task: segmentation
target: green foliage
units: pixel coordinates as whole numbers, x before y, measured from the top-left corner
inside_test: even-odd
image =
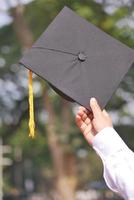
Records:
[[[46,87],[49,88],[45,81],[38,78],[35,78],[41,87],[39,94],[35,94],[35,103],[36,125],[37,137],[33,140],[28,137],[28,109],[27,88],[21,82],[23,78],[25,80],[26,73],[21,73],[24,69],[19,70],[12,64],[16,63],[21,55],[20,43],[14,32],[12,24],[11,24],[0,29],[0,55],[6,62],[6,66],[0,69],[0,81],[4,81],[5,84],[4,91],[6,90],[6,84],[9,79],[16,85],[21,97],[20,99],[14,99],[11,95],[15,91],[7,92],[5,97],[12,100],[15,106],[11,109],[8,109],[8,106],[4,104],[2,100],[3,96],[0,95],[0,120],[2,121],[2,125],[0,125],[0,135],[4,136],[5,143],[10,144],[14,149],[17,147],[22,148],[23,160],[28,159],[32,160],[35,166],[38,166],[38,170],[44,169],[46,177],[48,171],[53,174],[52,171],[53,167],[47,141],[45,123],[40,120],[40,113],[44,111],[44,92]],[[29,26],[31,28],[35,41],[39,36],[47,27],[62,8],[66,5],[75,10],[78,14],[99,27],[109,34],[131,47],[134,47],[134,41],[131,37],[133,30],[127,27],[120,29],[116,26],[117,21],[123,18],[129,14],[129,10],[127,6],[120,8],[112,15],[108,15],[104,10],[102,4],[98,4],[92,0],[51,0],[37,0],[25,6],[25,17]],[[81,159],[78,155],[77,159],[78,161],[79,181],[79,185],[82,185],[90,180],[100,179],[102,171],[102,167],[99,160],[85,141],[83,137],[79,132],[74,122],[74,117],[73,110],[71,110],[71,126],[68,134],[64,134],[64,130],[61,129],[61,114],[62,110],[61,103],[61,98],[50,89],[50,96],[57,116],[56,121],[56,131],[65,151],[72,152],[77,155],[80,149],[84,149],[89,150],[88,157]],[[131,95],[134,93],[134,71],[133,67],[129,72],[119,87]],[[123,97],[115,93],[109,103],[107,108],[110,110],[117,110],[121,112],[123,107],[127,102]],[[118,130],[123,133],[123,138],[127,141],[131,148],[134,149],[134,145],[132,141],[134,141],[133,134],[131,134],[133,127],[128,126],[125,128],[121,126]],[[11,115],[14,120],[10,123],[5,123],[4,119],[5,115]],[[3,51],[4,47],[8,48],[7,52]],[[11,156],[15,159],[14,154]],[[124,115],[127,113],[122,113],[120,114]],[[126,134],[128,130],[130,134]]]
[[[47,139],[45,135],[45,130],[44,130],[40,133],[37,129],[36,132],[36,137],[33,139],[29,137],[28,122],[27,120],[23,120],[20,125],[18,129],[12,135],[8,140],[8,142],[15,150],[15,147],[18,147],[22,149],[23,154],[23,158],[27,158],[32,159],[33,162],[39,166],[45,163],[49,165],[50,158],[50,154],[48,150],[47,141]]]

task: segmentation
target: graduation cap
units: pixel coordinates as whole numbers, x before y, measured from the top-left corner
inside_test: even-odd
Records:
[[[134,60],[134,53],[133,49],[132,49],[113,38],[112,37],[84,19],[67,7],[64,7],[61,11],[48,27],[45,31],[40,37],[33,45],[31,49],[24,55],[20,61],[20,63],[47,81],[54,90],[63,97],[68,100],[72,102],[76,102],[81,105],[89,109],[89,101],[91,97],[96,97],[98,101],[102,108],[105,107],[108,101],[129,69],[132,64]]]

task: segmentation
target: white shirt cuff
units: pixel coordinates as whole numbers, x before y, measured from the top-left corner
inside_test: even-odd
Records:
[[[104,160],[109,156],[115,153],[120,151],[125,148],[125,149],[127,148],[128,149],[127,145],[124,142],[115,130],[115,129],[111,127],[107,127],[102,130],[94,137],[93,142],[93,147],[94,149],[101,158],[103,160]]]

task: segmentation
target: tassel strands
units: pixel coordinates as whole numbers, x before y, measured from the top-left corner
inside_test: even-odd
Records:
[[[35,136],[35,128],[34,113],[34,104],[33,93],[33,89],[32,76],[32,72],[33,71],[29,70],[29,137],[34,138]]]

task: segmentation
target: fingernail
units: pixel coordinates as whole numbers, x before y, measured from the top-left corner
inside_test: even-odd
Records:
[[[82,109],[83,108],[79,107],[78,111],[81,111]]]
[[[83,106],[79,106],[79,109],[83,109]]]
[[[96,103],[97,102],[95,98],[93,96],[90,100],[91,102]]]

